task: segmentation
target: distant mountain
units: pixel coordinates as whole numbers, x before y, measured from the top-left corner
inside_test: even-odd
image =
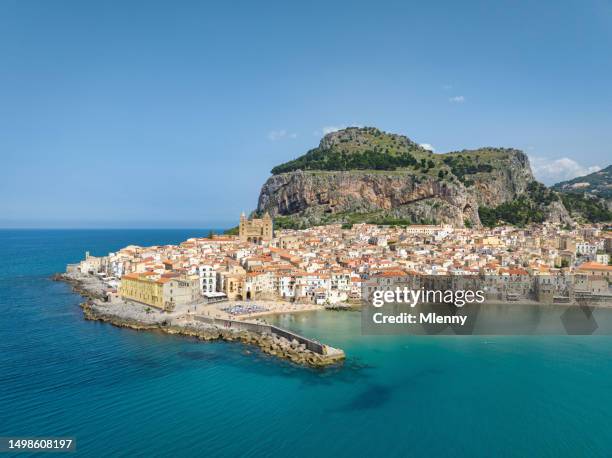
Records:
[[[579,221],[604,222],[608,222],[612,220],[612,164],[604,169],[590,174],[555,184],[551,188],[560,193],[564,205],[574,219]]]
[[[552,188],[558,191],[566,193],[588,194],[608,200],[612,200],[612,164],[604,169],[587,175],[575,178],[571,180],[561,182],[552,186]]]

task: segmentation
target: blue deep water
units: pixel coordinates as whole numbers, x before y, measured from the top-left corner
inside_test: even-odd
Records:
[[[50,281],[49,275],[82,258],[85,250],[99,256],[129,244],[147,245],[178,242],[192,236],[206,235],[209,230],[0,230],[0,436],[71,436],[77,439],[77,456],[233,456],[350,457],[371,456],[562,457],[612,456],[612,336],[540,336],[526,337],[440,336],[361,336],[358,312],[319,312],[274,318],[277,323],[345,350],[348,358],[344,366],[322,371],[302,368],[261,354],[257,349],[233,343],[204,343],[182,337],[120,329],[107,324],[83,320],[79,300],[66,284]]]

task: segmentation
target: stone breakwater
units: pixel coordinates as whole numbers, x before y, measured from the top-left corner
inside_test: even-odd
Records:
[[[323,355],[307,349],[305,345],[295,339],[291,339],[271,333],[261,333],[243,329],[234,329],[213,325],[199,321],[188,315],[176,316],[167,316],[158,312],[150,312],[147,307],[137,304],[129,304],[130,312],[126,313],[127,308],[117,304],[108,303],[103,300],[103,293],[99,287],[99,283],[90,278],[77,278],[68,274],[56,274],[52,278],[57,281],[64,281],[71,284],[73,291],[88,299],[80,305],[86,319],[105,322],[120,327],[141,331],[156,331],[195,338],[202,341],[220,340],[257,346],[264,353],[280,358],[288,360],[296,364],[312,367],[323,367],[337,364],[342,362],[345,358],[344,351],[325,346],[326,350]]]

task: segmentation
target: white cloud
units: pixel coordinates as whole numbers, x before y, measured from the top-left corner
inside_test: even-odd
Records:
[[[282,138],[287,134],[286,130],[273,130],[268,133],[268,139],[272,141],[275,141]]]
[[[320,137],[328,134],[342,129],[346,127],[344,126],[339,127],[335,126],[325,126],[321,128],[314,131],[313,132],[313,136],[318,137]]]
[[[435,151],[434,147],[430,144],[426,143],[421,143],[423,144],[418,145],[425,149],[430,151],[435,152]]]
[[[442,84],[442,89],[447,91],[453,88],[454,87],[450,84],[444,84],[443,86]]]
[[[583,166],[574,160],[567,157],[556,159],[552,159],[544,157],[530,156],[530,161],[534,175],[539,180],[549,185],[557,183],[561,181],[569,180],[576,177],[586,175],[601,170],[601,167],[597,165],[589,166]]]
[[[297,133],[290,133],[285,130],[286,129],[283,129],[279,130],[273,130],[269,132],[267,136],[270,141],[276,141],[285,138],[289,138],[293,139],[297,138]]]
[[[313,136],[319,137],[322,136],[344,129],[348,127],[359,127],[357,128],[364,127],[360,124],[352,123],[353,124],[349,124],[337,126],[325,126],[317,130],[313,131]]]
[[[462,95],[458,95],[460,96],[449,97],[449,102],[454,103],[461,103],[465,102],[466,98]]]
[[[343,129],[345,127],[330,126],[326,126],[321,129],[324,135]]]

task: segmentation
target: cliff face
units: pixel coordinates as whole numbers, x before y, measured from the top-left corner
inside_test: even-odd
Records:
[[[570,214],[564,205],[562,201],[555,201],[545,207],[545,220],[553,223],[566,224],[572,224],[573,222],[572,218]]]
[[[345,215],[353,213],[374,214],[384,217],[408,219],[417,222],[437,221],[443,223],[464,224],[465,218],[475,224],[479,223],[477,212],[478,204],[476,199],[461,186],[456,184],[441,182],[432,177],[423,181],[417,181],[411,174],[392,172],[344,171],[330,172],[312,172],[296,171],[273,176],[268,179],[261,191],[258,204],[258,212],[269,211],[272,217],[279,216],[293,215],[302,219],[306,225],[319,224],[326,221],[344,221]]]
[[[456,226],[479,225],[478,206],[495,207],[526,192],[529,183],[534,181],[527,156],[519,150],[490,148],[441,154],[433,154],[405,137],[386,133],[372,128],[350,128],[324,136],[319,146],[295,160],[274,168],[272,175],[262,187],[257,208],[258,213],[269,212],[273,217],[288,216],[304,225],[322,224],[332,222],[347,222],[353,214],[369,215],[372,219],[402,219],[417,223],[450,223]]]
[[[519,195],[527,191],[527,187],[531,182],[535,181],[530,166],[528,158],[524,153],[518,150],[508,150],[506,157],[497,164],[492,171],[486,174],[477,174],[472,178],[475,183],[474,189],[468,189],[475,197],[480,205],[490,207],[499,205],[503,203],[514,199]]]

